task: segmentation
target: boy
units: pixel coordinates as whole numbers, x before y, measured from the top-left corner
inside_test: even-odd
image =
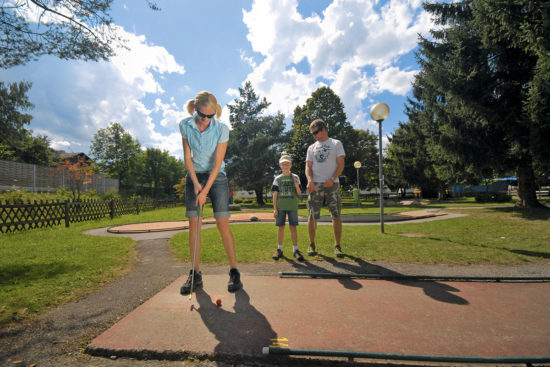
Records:
[[[285,220],[288,214],[288,219],[293,247],[293,254],[295,259],[299,261],[304,261],[303,255],[299,252],[297,244],[297,231],[296,227],[298,224],[298,204],[301,193],[299,176],[290,172],[292,165],[292,161],[289,155],[283,153],[279,161],[279,166],[283,172],[275,178],[272,186],[275,223],[278,228],[278,247],[275,253],[272,257],[276,260],[283,256],[283,244],[285,224]]]

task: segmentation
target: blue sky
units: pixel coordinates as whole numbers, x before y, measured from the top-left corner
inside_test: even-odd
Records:
[[[114,122],[118,122],[146,147],[161,148],[178,157],[182,157],[181,137],[178,130],[178,122],[187,115],[184,105],[200,91],[207,90],[215,94],[223,108],[222,121],[229,123],[227,105],[238,96],[238,88],[250,81],[258,95],[271,102],[270,111],[285,113],[289,128],[294,108],[303,104],[318,87],[328,85],[341,97],[349,122],[356,128],[378,131],[377,124],[369,118],[369,110],[376,102],[386,102],[392,111],[383,125],[383,135],[393,134],[399,121],[405,121],[404,104],[411,91],[410,84],[419,68],[414,58],[419,33],[425,35],[433,25],[421,6],[422,0],[230,0],[179,1],[157,0],[162,11],[151,11],[144,0],[115,0],[111,11],[118,33],[127,40],[128,49],[122,49],[108,62],[67,61],[47,56],[23,66],[0,71],[0,81],[9,82],[25,80],[34,83],[28,95],[35,108],[28,113],[34,116],[30,126],[35,133],[49,136],[53,148],[87,153],[94,133]]]

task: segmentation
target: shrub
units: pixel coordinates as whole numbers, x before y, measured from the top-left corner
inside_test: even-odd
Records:
[[[490,192],[480,192],[482,193],[477,193],[475,196],[475,200],[478,202],[506,202],[511,200],[511,196],[504,192],[498,192],[494,193]]]
[[[102,200],[108,201],[111,200],[121,200],[121,196],[113,190],[110,190],[108,191],[102,195],[101,196]]]

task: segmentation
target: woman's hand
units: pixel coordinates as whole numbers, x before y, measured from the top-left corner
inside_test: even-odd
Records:
[[[201,207],[202,208],[205,204],[207,199],[207,195],[206,192],[202,192],[197,196],[196,205]]]
[[[194,188],[195,196],[199,196],[197,195],[203,190],[203,186],[199,183],[198,184],[194,184]]]
[[[202,208],[205,205],[207,197],[207,193],[205,191],[204,193],[203,186],[199,184],[194,186],[196,198],[196,205]]]

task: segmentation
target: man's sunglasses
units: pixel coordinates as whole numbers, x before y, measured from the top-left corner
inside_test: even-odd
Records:
[[[319,128],[316,130],[311,132],[313,136],[314,135],[317,135],[322,129],[323,128]]]
[[[197,109],[196,110],[196,111],[199,116],[203,118],[207,118],[210,119],[214,117],[216,113],[208,115],[201,112]]]

